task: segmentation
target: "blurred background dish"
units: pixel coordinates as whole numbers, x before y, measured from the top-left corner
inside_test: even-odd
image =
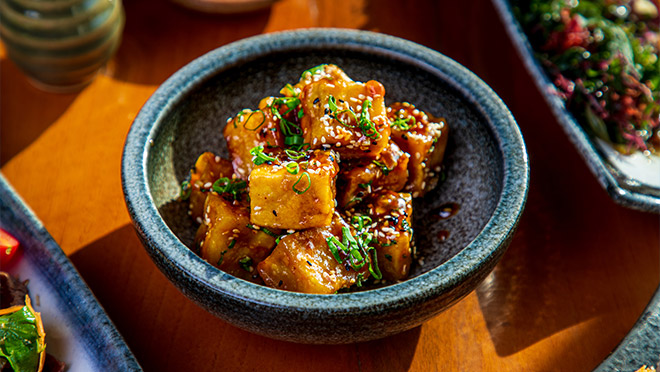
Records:
[[[0,173],[0,228],[13,235],[19,243],[18,251],[7,261],[2,261],[2,270],[23,281],[28,281],[30,296],[36,311],[41,313],[46,334],[47,352],[66,364],[66,372],[111,371],[116,372],[143,371],[137,361],[110,319],[70,261],[43,225]]]
[[[557,88],[537,57],[533,46],[516,16],[511,2],[507,0],[492,0],[514,45],[543,97],[552,110],[558,122],[573,144],[580,153],[594,175],[615,202],[627,207],[645,211],[660,212],[660,156],[649,151],[634,151],[630,154],[623,154],[620,150],[626,146],[603,140],[606,136],[591,129],[593,120],[581,119],[576,116],[576,111],[572,111],[568,108],[561,89]],[[535,5],[544,4],[549,7],[554,6],[554,12],[543,15],[549,20],[561,17],[558,6],[565,3],[540,2]],[[587,28],[574,23],[575,33],[584,32]],[[573,73],[579,74],[577,65],[570,65]],[[583,50],[578,47],[569,48],[568,53]],[[628,40],[628,36],[624,35],[619,39]],[[619,43],[614,48],[624,48]],[[584,58],[588,59],[591,53],[587,53]],[[584,19],[577,15],[575,19]],[[608,64],[603,70],[608,71]],[[654,3],[646,2],[652,7]],[[595,116],[591,113],[587,118]],[[629,103],[628,108],[633,109]],[[542,29],[540,24],[537,28]]]
[[[79,90],[94,79],[97,73],[114,54],[119,46],[125,20],[124,12],[121,0],[78,0],[56,1],[0,0],[0,35],[5,45],[8,55],[27,76],[34,85],[44,90],[58,92],[67,92]]]

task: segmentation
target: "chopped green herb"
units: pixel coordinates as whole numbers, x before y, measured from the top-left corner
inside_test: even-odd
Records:
[[[181,185],[180,194],[180,199],[182,200],[186,200],[190,197],[192,189],[189,180],[184,180]]]
[[[294,175],[299,173],[300,167],[298,163],[292,161],[285,164],[284,166],[289,173]]]
[[[303,80],[305,79],[307,74],[314,75],[321,71],[323,71],[326,65],[328,64],[323,64],[316,66],[304,71],[301,75],[301,78],[299,79]]]
[[[252,161],[255,165],[260,165],[269,162],[273,162],[277,160],[276,158],[268,155],[263,152],[264,148],[263,146],[256,146],[251,149],[250,152],[253,156]]]
[[[221,254],[220,258],[217,263],[217,266],[221,266],[224,260],[224,255],[229,251],[225,250],[221,252]]]
[[[373,164],[377,165],[382,170],[383,174],[383,175],[387,176],[391,170],[384,164],[376,160],[372,160]]]
[[[370,117],[368,109],[372,107],[371,100],[364,100],[362,107],[362,111],[360,115],[358,123],[360,129],[364,134],[366,136],[370,138],[376,139],[380,138],[380,134],[377,130],[373,122]]]
[[[238,260],[240,267],[244,270],[248,272],[251,272],[252,270],[252,266],[253,262],[249,255]]]
[[[373,179],[371,180],[367,183],[359,183],[358,186],[364,189],[368,189],[370,188],[373,181]]]
[[[297,181],[296,181],[292,187],[293,191],[297,193],[298,194],[302,194],[306,192],[311,186],[311,179],[309,173],[305,171],[301,175]],[[307,186],[304,190],[300,190],[296,188],[296,187],[303,177],[304,176],[306,176],[307,180]]]
[[[408,116],[410,117],[403,119],[405,118],[400,117],[395,120],[395,121],[391,123],[391,127],[393,127],[402,130],[408,130],[416,125],[416,120],[414,116]],[[408,123],[412,120],[412,124]]]
[[[307,154],[303,151],[298,151],[291,149],[284,149],[285,152],[289,158],[294,160],[298,160],[306,156]]]
[[[238,200],[240,195],[246,191],[247,184],[245,181],[237,179],[231,179],[224,177],[220,178],[213,183],[212,188],[214,191],[220,194],[227,193],[231,194],[234,200]]]
[[[364,277],[363,273],[359,273],[356,280],[356,286],[358,287],[362,287],[364,279]]]
[[[237,122],[240,122],[242,117],[246,113],[244,112],[248,111],[252,112],[250,114],[245,121],[244,128],[251,131],[255,131],[259,128],[265,123],[266,117],[264,113],[261,109],[258,109],[254,111],[247,109],[242,109],[236,116],[236,120],[234,121],[234,125],[235,129],[237,126]],[[248,128],[247,125],[252,117],[252,116],[257,113],[261,113],[262,119],[261,121],[256,127],[252,128]]]
[[[261,230],[268,235],[272,236],[273,237],[278,238],[279,236],[270,230],[264,227],[261,227]]]

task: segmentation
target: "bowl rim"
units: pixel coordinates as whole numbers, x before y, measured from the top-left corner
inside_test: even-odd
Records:
[[[135,119],[127,136],[122,157],[122,186],[130,217],[148,252],[166,262],[171,268],[214,293],[260,305],[307,313],[311,311],[364,313],[383,308],[396,308],[438,297],[456,286],[503,253],[515,230],[525,205],[529,183],[529,161],[522,135],[512,115],[502,101],[487,84],[463,66],[438,52],[413,42],[396,37],[368,31],[330,28],[311,28],[264,34],[240,40],[214,50],[194,60],[176,72],[161,85],[146,102]],[[481,113],[496,140],[503,160],[503,177],[500,197],[491,216],[484,227],[469,244],[452,257],[437,267],[408,280],[372,290],[331,295],[307,294],[280,290],[238,279],[212,266],[185,246],[169,228],[161,217],[151,195],[147,175],[147,162],[154,135],[166,116],[183,97],[218,72],[248,60],[277,52],[292,51],[302,47],[365,50],[409,63],[440,76]]]

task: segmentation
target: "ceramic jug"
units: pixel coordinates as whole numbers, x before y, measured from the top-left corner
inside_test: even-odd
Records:
[[[63,92],[79,90],[93,80],[98,71],[115,53],[120,43],[125,17],[121,0],[0,0],[0,34],[8,55],[36,86],[46,90]]]

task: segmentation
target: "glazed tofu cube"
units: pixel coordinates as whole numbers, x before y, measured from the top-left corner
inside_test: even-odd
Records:
[[[348,164],[343,164],[339,174],[337,184],[338,204],[344,208],[350,208],[359,203],[375,190],[384,189],[395,191],[400,191],[406,184],[408,180],[408,167],[409,155],[401,150],[394,142],[390,141],[387,146],[380,154],[377,159],[367,162],[361,161],[354,165]]]
[[[309,143],[312,149],[334,149],[345,159],[364,157],[376,158],[388,143],[390,132],[384,101],[385,89],[381,83],[374,81],[363,83],[353,81],[335,65],[323,65],[324,67],[311,73],[304,74],[297,86],[303,88],[300,96],[303,112],[301,123],[305,143]]]
[[[374,193],[369,201],[367,213],[377,225],[372,230],[374,235],[379,267],[384,279],[390,281],[399,281],[408,277],[413,255],[411,243],[413,234],[412,225],[412,196],[408,193],[398,193],[387,190],[382,190]]]
[[[189,200],[189,209],[191,217],[200,224],[202,220],[204,203],[208,192],[210,191],[214,182],[223,177],[231,178],[233,174],[232,164],[227,160],[221,158],[210,152],[205,152],[199,156],[191,172],[189,188],[190,193]]]
[[[395,103],[388,107],[388,116],[391,121],[392,139],[398,144],[401,149],[410,155],[410,160],[408,164],[409,178],[406,190],[411,192],[414,197],[423,196],[426,192],[435,188],[438,178],[447,143],[449,128],[445,120],[441,118],[436,118],[417,109],[411,104],[405,103]]]
[[[203,222],[196,234],[196,243],[201,257],[213,265],[234,276],[257,283],[261,281],[256,270],[257,264],[267,257],[275,245],[275,237],[279,230],[265,232],[260,228],[250,224],[248,205],[240,202],[226,199],[214,192],[210,192],[206,198]]]
[[[296,230],[330,225],[335,208],[335,183],[338,167],[336,154],[329,151],[315,150],[309,155],[302,159],[292,160],[285,162],[278,161],[262,164],[254,168],[249,178],[249,191],[251,211],[251,222],[256,225],[273,228],[292,229]]]
[[[294,233],[283,237],[270,256],[260,263],[257,267],[258,272],[266,285],[279,289],[306,293],[331,294],[343,288],[348,288],[357,282],[359,278],[367,278],[369,274],[367,264],[357,271],[345,262],[339,263],[329,248],[327,240],[332,237],[341,240],[343,233],[342,227],[353,231],[339,215],[335,214],[330,226],[314,228]]]
[[[263,99],[259,104],[259,109],[255,110],[245,109],[238,113],[235,117],[230,119],[225,127],[223,132],[232,160],[234,171],[239,178],[247,180],[250,173],[254,167],[252,160],[253,156],[250,152],[254,147],[261,146],[266,149],[277,147],[282,147],[284,144],[284,138],[280,130],[278,120],[275,116],[271,107],[275,98],[269,97]]]

